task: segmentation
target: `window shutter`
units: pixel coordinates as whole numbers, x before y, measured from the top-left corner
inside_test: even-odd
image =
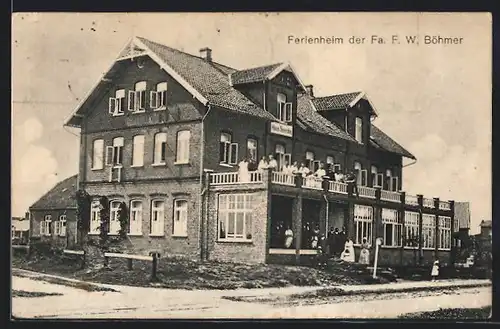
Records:
[[[129,91],[128,94],[128,110],[134,112],[136,110],[134,106],[135,102],[135,91]]]
[[[391,179],[392,183],[391,190],[395,192],[398,191],[398,177],[392,177]]]
[[[115,113],[116,105],[116,99],[112,97],[109,98],[108,108],[109,114],[113,114]]]
[[[229,156],[229,160],[230,164],[237,164],[238,154],[238,144],[236,143],[231,143],[230,145]]]
[[[377,174],[376,177],[376,183],[377,187],[382,187],[383,180],[384,176],[383,174]]]
[[[42,221],[40,223],[40,235],[45,235],[45,223],[46,222]]]
[[[106,148],[106,152],[105,161],[106,165],[112,165],[114,149],[112,146],[107,146]]]
[[[361,186],[367,186],[367,171],[368,170],[364,169],[360,171],[361,173]]]
[[[221,162],[221,163],[226,161],[225,155],[225,151],[226,147],[225,148],[226,143],[224,142],[220,142],[219,153],[219,162]]]
[[[146,98],[146,94],[145,90],[137,91],[139,99],[138,101],[139,109],[144,110],[145,108]]]
[[[291,122],[292,120],[292,103],[290,102],[285,104],[285,121],[287,122]]]
[[[158,95],[156,91],[150,91],[150,108],[154,109],[158,108],[158,103],[157,101]]]
[[[159,107],[166,107],[166,103],[167,91],[165,90],[166,91],[161,91],[160,94],[160,98]]]

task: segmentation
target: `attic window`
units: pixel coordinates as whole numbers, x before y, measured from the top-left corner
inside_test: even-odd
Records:
[[[125,91],[124,89],[120,89],[115,91],[115,97],[110,97],[109,100],[108,107],[109,113],[115,116],[123,115],[124,114],[125,102]]]

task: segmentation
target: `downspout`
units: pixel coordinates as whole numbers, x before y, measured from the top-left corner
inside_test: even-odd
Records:
[[[200,249],[202,261],[205,256],[205,249],[208,245],[208,241],[205,244],[205,236],[208,240],[208,224],[204,228],[203,211],[204,207],[203,202],[203,197],[207,190],[205,186],[203,186],[204,164],[205,136],[204,121],[211,110],[211,106],[208,102],[206,105],[207,111],[203,116],[201,122],[201,137],[200,164],[199,173],[200,177],[199,180],[200,188],[202,188],[199,199],[199,203],[200,205],[199,209],[200,229],[201,236],[200,243]]]

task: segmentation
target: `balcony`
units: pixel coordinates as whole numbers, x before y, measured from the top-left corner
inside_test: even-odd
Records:
[[[349,192],[348,184],[340,182],[331,181],[313,176],[308,176],[304,178],[296,175],[291,175],[280,172],[270,172],[270,184],[274,185],[328,192],[348,196]],[[230,185],[247,184],[264,185],[268,176],[268,172],[250,171],[246,177],[242,177],[236,172],[210,173],[209,178],[210,185],[219,186]],[[421,203],[423,208],[448,212],[452,210],[450,201],[439,201],[437,209],[434,198],[421,197]],[[403,202],[402,192],[380,190],[379,200],[387,203],[400,204]],[[379,189],[366,186],[358,186],[359,198],[373,201],[377,201],[377,194]],[[404,204],[409,207],[416,208],[420,205],[419,197],[404,193]]]

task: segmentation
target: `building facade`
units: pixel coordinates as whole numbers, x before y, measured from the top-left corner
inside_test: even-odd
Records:
[[[77,189],[77,175],[74,175],[59,182],[29,208],[30,242],[35,243],[40,242],[49,244],[55,247],[62,248],[73,248],[77,242],[76,202],[75,196]]]
[[[449,262],[454,221],[453,202],[403,193],[403,157],[416,160],[414,156],[372,123],[379,114],[364,92],[357,92],[316,98],[312,86],[303,84],[290,64],[281,63],[243,70],[237,70],[213,61],[210,48],[201,49],[199,57],[136,36],[126,45],[110,68],[78,106],[65,124],[81,130],[79,177],[80,187],[96,198],[105,195],[110,201],[110,235],[119,234],[118,208],[121,201],[129,205],[129,247],[136,253],[158,251],[164,255],[179,255],[194,258],[260,262],[297,261],[316,252],[310,245],[311,232],[317,227],[324,235],[330,227],[345,228],[357,247],[365,236],[373,245],[376,237],[382,237],[381,263],[404,264],[411,261],[416,249],[424,262],[439,258],[444,263]],[[324,163],[344,172],[354,171],[357,175],[359,197],[344,183],[282,173],[285,163],[302,163],[314,172]],[[273,154],[278,166],[275,171],[255,170],[260,158]],[[98,235],[99,209],[96,201],[91,213],[90,235]],[[288,226],[295,233],[292,248],[283,247],[284,233]],[[246,179],[238,174],[238,165],[243,158],[248,159],[250,172]]]
[[[11,224],[11,239],[12,245],[24,245],[28,243],[29,239],[29,213],[22,217],[12,217]]]

